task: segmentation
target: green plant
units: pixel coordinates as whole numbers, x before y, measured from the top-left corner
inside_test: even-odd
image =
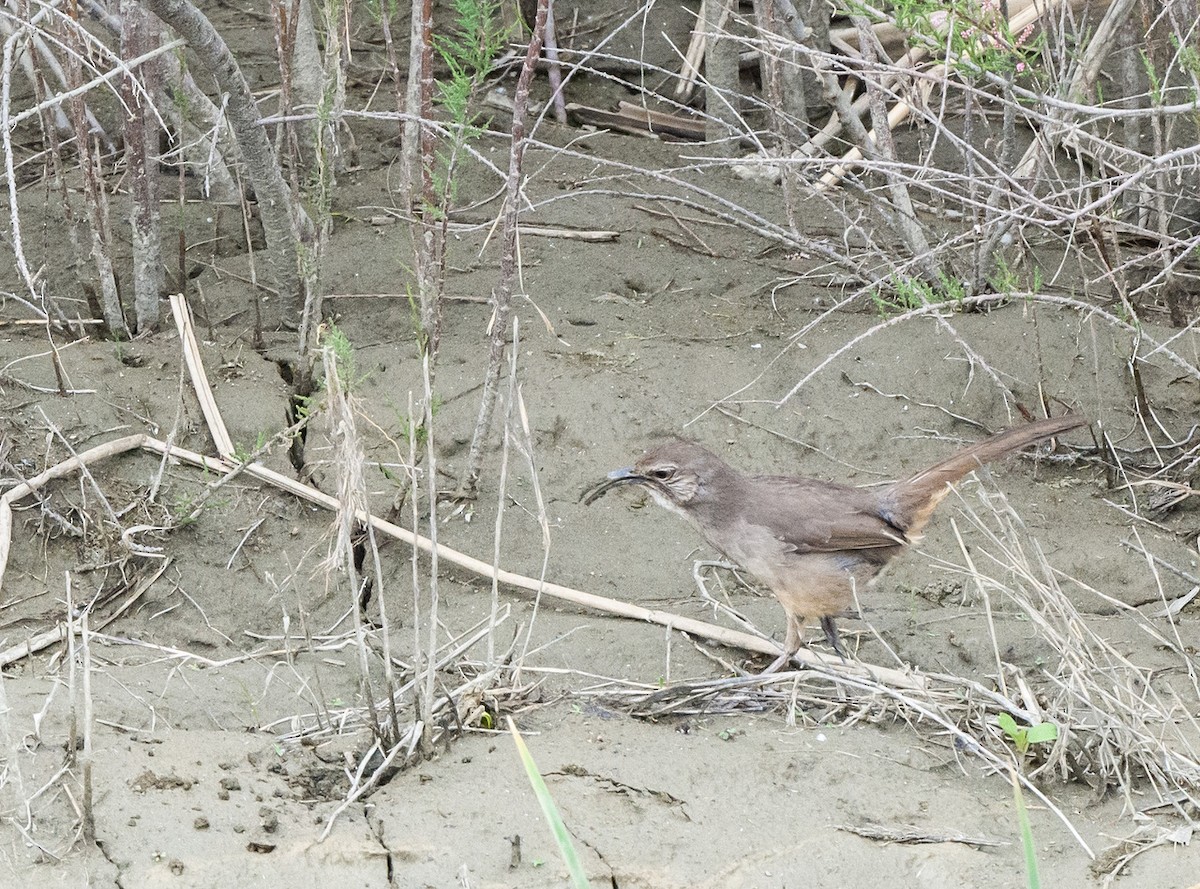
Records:
[[[921,308],[927,305],[952,300],[961,305],[967,293],[962,282],[952,278],[944,272],[939,272],[936,286],[923,278],[905,276],[894,274],[891,279],[891,291],[887,296],[880,290],[873,291],[871,297],[877,311],[884,316],[892,312],[906,312]]]
[[[414,438],[417,445],[424,445],[428,432],[422,415],[418,415],[415,420],[397,411],[397,419],[400,429],[400,435],[406,443]],[[435,393],[430,404],[430,413],[433,418],[437,416],[443,403],[442,397]]]
[[[357,374],[355,357],[352,344],[344,332],[335,324],[329,322],[321,326],[320,341],[322,345],[327,345],[332,351],[338,376],[342,383],[343,388],[348,389],[361,382],[361,378]]]
[[[449,77],[436,82],[437,103],[446,113],[452,136],[448,147],[437,153],[438,163],[431,173],[439,206],[425,208],[431,219],[442,219],[455,198],[455,167],[465,145],[477,138],[481,131],[477,125],[476,99],[492,66],[492,60],[501,53],[510,31],[502,22],[499,0],[453,0],[454,25],[449,34],[433,36],[434,46],[449,71]]]
[[[179,528],[185,527],[195,521],[197,517],[192,515],[194,507],[195,496],[189,493],[182,493],[176,497],[171,509],[174,527]]]
[[[321,324],[318,330],[318,341],[320,345],[328,347],[332,353],[336,370],[343,390],[349,392],[362,383],[367,374],[358,375],[355,353],[351,342],[344,332],[335,324],[330,321]],[[308,420],[321,406],[321,395],[325,387],[324,379],[314,380],[315,389],[311,394],[301,393],[293,395],[294,414],[296,422]]]
[[[577,889],[589,889],[589,884],[581,863],[575,850],[569,833],[545,782],[512,719],[508,717],[509,728],[526,773],[548,823],[557,846],[570,874],[572,885]]]
[[[1161,80],[1157,72],[1153,61],[1148,53],[1144,50],[1139,50],[1140,59],[1141,59],[1144,71],[1147,77],[1152,102],[1155,106],[1163,104],[1164,96]]]
[[[1020,755],[1024,756],[1032,745],[1051,742],[1058,738],[1058,728],[1056,724],[1045,722],[1030,726],[1019,726],[1010,714],[1001,712],[997,717],[997,723],[1012,743]]]
[[[410,287],[407,292],[410,313],[410,325],[414,333],[418,357],[429,353],[431,331],[427,330],[422,320],[422,308],[419,300]]]
[[[257,434],[254,446],[248,448],[242,443],[235,443],[233,451],[233,458],[240,463],[248,463],[254,454],[262,451],[270,437],[268,433],[260,430]]]
[[[994,292],[1001,294],[1010,294],[1019,289],[1020,282],[1017,273],[1010,267],[1002,254],[997,253],[994,262],[994,269],[988,282]]]
[[[975,76],[984,73],[998,74],[1023,74],[1033,69],[1032,62],[1039,51],[1041,38],[1034,36],[1035,28],[1031,24],[1018,33],[1012,31],[999,0],[958,0],[948,3],[931,0],[896,0],[893,10],[896,23],[900,29],[946,51],[948,64],[960,75]]]
[[[465,124],[473,121],[472,102],[490,69],[492,61],[501,51],[510,31],[501,21],[499,0],[453,0],[454,27],[451,34],[434,36],[434,46],[450,72],[450,77],[437,83],[438,102],[447,113],[452,122]]]
[[[1012,783],[1019,827],[1026,869],[1028,889],[1040,889],[1040,879],[1035,847],[1032,832],[1019,781],[1015,772],[1010,771],[1010,779]]]
[[[934,300],[932,287],[926,282],[918,278],[910,278],[893,274],[891,290],[886,296],[882,289],[873,291],[871,295],[872,301],[878,313],[883,317],[892,312],[904,312],[919,308]]]

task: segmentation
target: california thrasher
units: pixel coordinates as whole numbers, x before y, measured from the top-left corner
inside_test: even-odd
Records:
[[[709,544],[770,588],[788,615],[784,653],[767,671],[778,669],[799,650],[804,619],[818,619],[831,646],[844,657],[834,618],[853,604],[855,590],[863,588],[906,546],[917,543],[934,509],[950,491],[950,485],[978,467],[1041,440],[1086,425],[1086,419],[1069,415],[1028,423],[976,443],[908,479],[879,488],[870,489],[805,478],[743,475],[696,442],[674,438],[657,443],[643,454],[632,467],[615,470],[604,481],[584,492],[583,501],[589,505],[616,486],[637,485],[645,488],[658,504],[690,521]]]

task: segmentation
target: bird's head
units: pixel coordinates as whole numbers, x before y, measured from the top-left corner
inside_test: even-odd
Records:
[[[655,444],[638,458],[632,466],[615,470],[607,474],[606,479],[584,492],[581,499],[586,504],[591,504],[613,488],[628,485],[642,486],[661,505],[669,509],[682,512],[706,498],[713,480],[733,471],[719,458],[695,442],[672,438]]]

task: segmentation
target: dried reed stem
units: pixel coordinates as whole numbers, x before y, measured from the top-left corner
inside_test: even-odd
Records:
[[[468,499],[475,496],[482,463],[483,446],[490,432],[505,344],[508,334],[511,301],[517,274],[517,253],[518,221],[522,200],[523,159],[526,148],[526,117],[530,88],[542,45],[550,0],[538,0],[536,18],[514,94],[510,152],[504,209],[499,280],[493,294],[493,313],[489,327],[489,348],[479,412],[469,448],[467,466],[455,496]]]

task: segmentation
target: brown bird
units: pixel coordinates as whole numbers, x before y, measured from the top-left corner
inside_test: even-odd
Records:
[[[968,447],[905,480],[884,487],[869,489],[806,478],[743,475],[696,442],[675,438],[656,443],[631,467],[611,471],[604,481],[586,491],[581,499],[589,505],[616,486],[639,485],[660,505],[690,521],[709,544],[769,588],[787,612],[787,629],[783,655],[766,670],[777,670],[799,650],[804,619],[817,619],[837,654],[844,656],[833,618],[853,605],[855,589],[862,589],[904,548],[918,541],[934,509],[950,491],[950,485],[978,467],[1051,436],[1086,425],[1086,420],[1070,414],[1013,428]]]

